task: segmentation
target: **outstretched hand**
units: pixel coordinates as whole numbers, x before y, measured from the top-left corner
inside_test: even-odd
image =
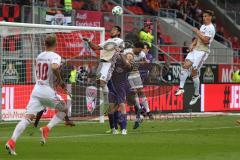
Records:
[[[192,31],[196,33],[199,31],[198,28],[193,28]]]
[[[82,38],[82,40],[86,42],[90,42],[91,41],[87,38]]]

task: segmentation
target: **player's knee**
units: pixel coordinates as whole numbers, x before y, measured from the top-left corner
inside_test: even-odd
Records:
[[[24,119],[29,123],[27,124],[31,124],[34,118],[34,116],[32,117],[26,117],[26,115]]]
[[[63,101],[59,101],[57,105],[56,104],[56,109],[57,109],[62,112],[66,112],[67,114],[68,109],[66,103]]]
[[[182,66],[183,69],[189,69],[191,67],[189,66],[188,66],[185,62]]]
[[[192,63],[188,60],[187,60],[182,64],[182,68],[185,69],[189,69],[191,67]]]
[[[108,84],[104,81],[100,80],[100,87],[105,88],[107,85]]]
[[[121,109],[121,113],[123,114],[126,114],[126,107],[125,103],[123,103],[119,104],[119,105]]]
[[[143,94],[142,96],[142,100],[143,102],[147,101],[147,97]]]
[[[30,124],[31,122],[35,117],[35,115],[33,114],[27,114],[26,116],[25,114],[25,119],[29,121]]]
[[[137,92],[139,96],[142,96],[143,94],[142,89],[140,88],[136,90],[138,91]]]
[[[194,69],[193,68],[191,75],[192,79],[193,78],[198,76],[198,71]]]
[[[115,110],[115,105],[111,103],[109,106],[109,113],[114,113],[116,109]]]

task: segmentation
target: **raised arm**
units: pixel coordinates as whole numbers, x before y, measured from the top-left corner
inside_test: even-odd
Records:
[[[52,63],[51,67],[52,67],[53,74],[56,76],[57,80],[56,81],[58,85],[60,85],[64,90],[65,88],[66,87],[64,82],[61,77],[59,69],[59,65],[56,63]]]
[[[122,54],[120,54],[121,57],[125,67],[128,69],[131,69],[131,62],[130,64],[129,60],[127,60],[126,56]]]
[[[83,38],[84,41],[88,43],[90,48],[94,50],[102,50],[103,48],[96,44],[92,42],[88,39],[87,38]]]

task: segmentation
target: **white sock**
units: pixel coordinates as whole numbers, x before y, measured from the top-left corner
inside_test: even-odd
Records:
[[[184,85],[189,73],[187,72],[189,72],[188,69],[181,68],[180,79],[180,86],[178,87],[183,88],[184,88]]]
[[[141,109],[139,97],[137,93],[135,95],[135,104],[139,110],[140,109]]]
[[[194,86],[195,90],[194,95],[199,95],[199,93],[200,81],[198,76],[194,77],[193,78]]]
[[[109,102],[108,97],[108,93],[109,91],[107,85],[106,85],[102,87],[100,87],[100,99],[103,101],[101,102],[106,104],[107,103],[108,105]]]
[[[66,113],[65,112],[61,112],[59,111],[58,113],[54,115],[54,116],[50,121],[47,126],[49,129],[50,129],[62,121],[66,115]]]
[[[23,118],[25,119],[23,119],[19,122],[15,128],[15,129],[11,138],[15,143],[19,137],[30,123],[31,123],[31,120],[27,119]]]
[[[105,112],[109,109],[109,102],[108,95],[109,91],[107,85],[106,85],[102,87],[100,87],[100,116],[104,116]]]
[[[146,96],[144,95],[141,96],[142,100],[142,104],[146,110],[147,113],[150,112],[148,101]]]
[[[107,86],[106,84],[103,88],[103,95],[104,103],[108,103],[107,104],[109,103],[108,94],[109,91]]]

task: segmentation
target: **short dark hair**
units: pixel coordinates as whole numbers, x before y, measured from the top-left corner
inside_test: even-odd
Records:
[[[148,47],[146,48],[149,49],[150,49],[150,45],[146,42],[144,42],[143,45]]]
[[[204,9],[203,14],[205,13],[211,16],[214,16],[214,11],[210,10],[205,10]]]
[[[121,27],[119,26],[115,26],[112,28],[116,28],[121,34]]]
[[[137,41],[139,42],[134,43],[134,47],[136,48],[140,48],[144,49],[144,46],[143,42]]]
[[[45,44],[46,48],[50,48],[55,46],[56,44],[57,38],[55,34],[51,34],[47,35],[47,36],[45,40]]]

